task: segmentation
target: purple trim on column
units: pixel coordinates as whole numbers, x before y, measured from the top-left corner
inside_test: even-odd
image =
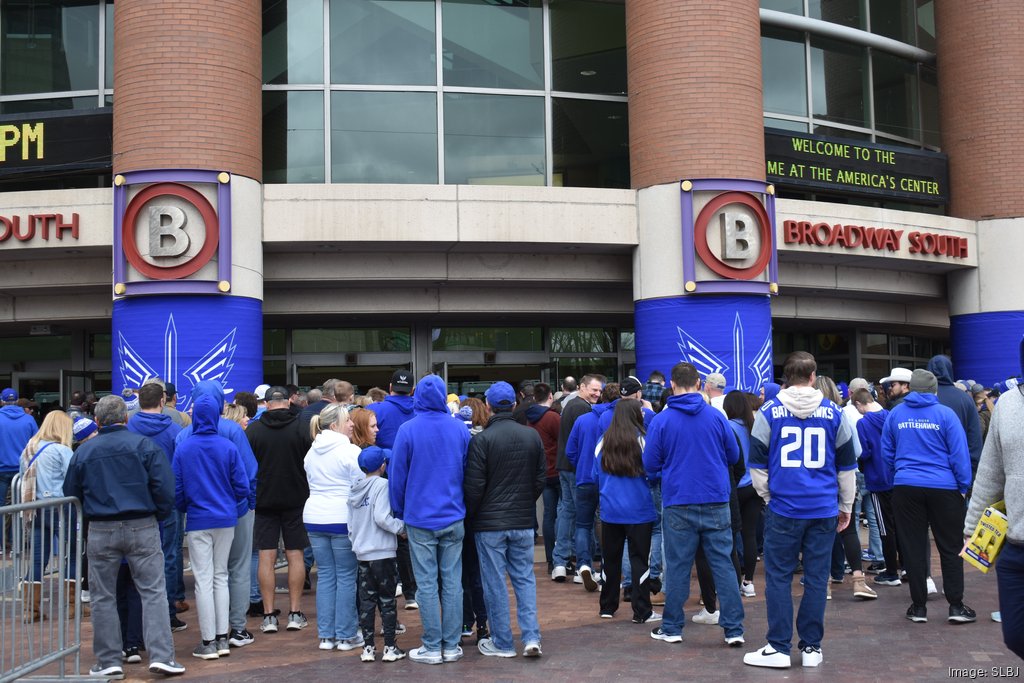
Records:
[[[217,207],[219,243],[217,251],[218,269],[218,281],[231,281],[232,247],[231,181],[222,184],[218,179],[219,171],[184,169],[155,170],[135,171],[118,174],[126,179],[122,185],[114,187],[113,275],[115,283],[123,283],[126,288],[125,295],[146,294],[173,294],[206,293],[223,294],[218,288],[218,282],[183,280],[153,280],[126,282],[127,262],[122,247],[124,225],[123,218],[127,203],[128,186],[170,182],[217,184]]]
[[[684,283],[695,282],[696,290],[684,294],[707,293],[731,293],[770,294],[770,284],[778,282],[778,270],[775,201],[775,195],[766,193],[770,183],[762,181],[745,179],[705,178],[703,179],[687,179],[693,185],[689,191],[685,191],[680,188],[683,270]],[[696,281],[695,253],[694,238],[695,240],[693,193],[699,191],[725,192],[736,191],[763,196],[770,223],[771,255],[767,268],[768,280],[764,281],[723,279]]]

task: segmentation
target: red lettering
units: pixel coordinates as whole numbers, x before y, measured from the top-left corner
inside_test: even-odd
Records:
[[[39,232],[42,239],[48,241],[49,237],[49,232],[50,220],[55,218],[55,214],[39,214],[34,217],[37,219],[37,223],[39,227]]]
[[[11,219],[4,216],[0,216],[0,222],[3,226],[3,231],[0,235],[0,242],[7,241],[11,237],[13,230],[13,225]]]
[[[824,246],[828,245],[831,234],[831,226],[826,223],[818,223],[813,226],[812,238],[814,243],[820,246]],[[822,232],[824,229],[824,235]]]
[[[966,258],[968,255],[968,242],[967,238],[960,238],[960,251],[959,256],[962,258]]]
[[[62,240],[64,231],[70,230],[71,237],[77,240],[79,236],[78,232],[79,224],[79,214],[72,212],[70,223],[65,223],[62,214],[56,214],[54,226],[57,239]]]
[[[792,220],[787,220],[783,222],[784,238],[784,242],[788,244],[793,243],[799,243],[801,234],[798,223]],[[75,214],[75,218],[77,219],[77,214]]]
[[[804,244],[813,244],[813,238],[811,237],[812,229],[810,222],[806,221],[801,221],[798,225],[799,243]]]
[[[29,215],[26,222],[28,226],[26,234],[21,232],[21,221],[19,216],[15,216],[13,219],[13,230],[15,238],[20,241],[28,241],[34,236],[35,228],[34,230],[35,215]]]
[[[853,225],[849,226],[846,226],[848,230],[847,241],[847,248],[854,248],[863,244],[864,239],[863,228],[860,226]]]
[[[892,237],[892,246],[890,247],[890,251],[898,252],[900,250],[901,238],[904,233],[904,230],[890,230]]]
[[[921,253],[921,234],[918,230],[913,232],[909,233],[908,237],[909,245],[909,253]]]

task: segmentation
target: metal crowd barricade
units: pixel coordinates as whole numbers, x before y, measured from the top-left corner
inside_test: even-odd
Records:
[[[0,508],[0,619],[0,683],[25,677],[45,669],[40,678],[61,679],[80,676],[81,606],[82,511],[80,502],[74,497],[50,498],[20,504],[20,483],[17,477],[11,487],[14,504]],[[73,572],[68,572],[69,558],[75,558]],[[50,550],[48,561],[44,561],[48,545]]]

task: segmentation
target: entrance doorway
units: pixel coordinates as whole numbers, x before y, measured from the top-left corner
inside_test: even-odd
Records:
[[[402,366],[386,365],[348,366],[333,365],[313,366],[295,366],[295,383],[301,388],[316,388],[321,386],[325,380],[332,378],[342,379],[353,384],[357,394],[364,394],[373,387],[378,387],[387,392],[394,370]]]
[[[550,384],[551,380],[551,364],[494,364],[482,365],[449,363],[447,369],[449,390],[460,394],[482,399],[486,389],[494,383],[500,381],[509,382],[517,391],[522,381],[544,382]]]

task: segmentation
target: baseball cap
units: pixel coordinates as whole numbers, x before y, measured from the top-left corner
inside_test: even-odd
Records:
[[[268,388],[265,393],[265,401],[287,401],[289,398],[289,392],[284,386],[274,386]]]
[[[262,401],[265,400],[266,394],[268,389],[270,389],[270,385],[266,384],[260,384],[254,389],[254,393],[258,401]]]
[[[98,427],[94,421],[84,417],[78,417],[73,424],[73,438],[74,442],[82,442],[92,434],[97,431]]]
[[[12,388],[9,387],[4,389],[0,395],[0,400],[7,402],[12,402],[17,401],[19,397],[17,392]]]
[[[398,394],[410,394],[415,384],[411,372],[407,370],[401,369],[394,372],[391,379],[391,391]]]
[[[723,374],[716,372],[707,375],[705,381],[705,385],[712,386],[722,389],[724,389],[726,385],[726,380]]]
[[[381,448],[367,448],[362,450],[358,458],[358,464],[361,469],[368,473],[377,471],[388,459],[386,450]]]
[[[485,395],[488,404],[497,407],[510,407],[515,405],[516,401],[516,395],[514,390],[510,384],[504,381],[500,381],[493,384],[486,390]]]
[[[165,382],[165,393],[168,397],[176,395],[177,391],[176,392],[176,387],[173,383],[169,382]]]
[[[897,367],[892,369],[890,375],[882,379],[880,383],[900,382],[909,384],[911,382],[913,373],[910,369]]]
[[[619,392],[621,397],[631,396],[643,390],[643,385],[636,376],[629,376],[624,379],[620,386]]]

